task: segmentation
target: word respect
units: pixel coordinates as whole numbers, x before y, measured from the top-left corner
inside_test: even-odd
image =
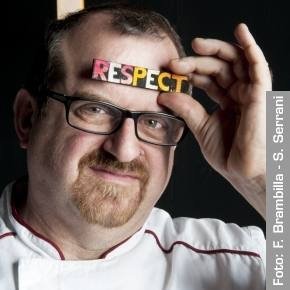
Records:
[[[178,92],[189,93],[190,87],[189,81],[187,76],[172,74],[168,72],[155,70],[142,67],[125,64],[123,64],[97,59],[93,59],[93,66],[92,79],[104,81],[114,83],[155,90],[167,92]]]

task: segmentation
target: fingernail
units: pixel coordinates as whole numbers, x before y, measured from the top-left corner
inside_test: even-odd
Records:
[[[183,65],[187,63],[186,62],[184,59],[180,58],[178,59],[174,59],[171,61],[179,65]]]
[[[248,25],[242,22],[242,23],[239,24],[242,26],[244,26],[245,29],[249,31],[249,29]]]
[[[195,37],[193,40],[193,42],[202,42],[206,40],[206,38],[199,37]]]

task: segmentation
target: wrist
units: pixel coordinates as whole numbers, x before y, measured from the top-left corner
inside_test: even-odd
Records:
[[[234,176],[226,177],[227,179],[232,185],[249,203],[265,220],[266,218],[266,174],[264,173],[251,178],[235,177]]]

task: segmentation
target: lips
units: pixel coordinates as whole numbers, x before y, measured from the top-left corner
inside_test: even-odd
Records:
[[[90,169],[100,177],[106,180],[111,181],[129,182],[131,182],[135,180],[139,180],[140,178],[139,176],[135,174],[130,172],[126,172],[118,170],[104,168],[96,166],[90,167]]]

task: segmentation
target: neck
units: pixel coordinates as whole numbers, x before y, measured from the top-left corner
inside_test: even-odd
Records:
[[[140,228],[140,224],[133,224],[128,223],[121,227],[108,229],[95,224],[90,224],[74,213],[70,214],[66,213],[63,211],[57,212],[56,207],[51,207],[47,201],[44,207],[37,198],[33,199],[34,195],[29,192],[26,196],[26,199],[20,201],[15,199],[19,196],[24,196],[22,190],[21,194],[17,194],[17,188],[19,191],[19,186],[15,186],[13,192],[15,202],[14,205],[15,206],[20,218],[36,232],[45,238],[53,242],[62,252],[66,260],[83,260],[96,259],[100,258],[113,247],[121,243],[130,237]]]

